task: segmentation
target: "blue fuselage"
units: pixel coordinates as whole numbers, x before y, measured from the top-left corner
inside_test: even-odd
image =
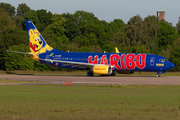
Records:
[[[39,53],[39,58],[44,60],[40,60],[41,63],[44,63],[49,65],[63,68],[72,69],[88,70],[90,68],[85,68],[77,66],[69,65],[64,65],[63,63],[59,62],[55,62],[56,60],[59,61],[63,61],[78,62],[83,63],[100,64],[109,65],[113,67],[113,71],[155,71],[161,73],[163,73],[168,70],[174,67],[175,65],[171,62],[169,61],[165,58],[161,56],[151,54],[135,53],[101,53],[81,52],[64,52],[54,49],[52,51],[48,53],[48,52],[40,54]],[[52,61],[46,61],[43,59],[54,60]]]

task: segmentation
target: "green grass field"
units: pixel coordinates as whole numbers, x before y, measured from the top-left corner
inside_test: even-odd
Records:
[[[109,86],[97,85],[74,85],[70,86],[50,85],[16,85],[14,86],[0,86],[0,120],[20,119],[23,120],[46,120],[73,119],[77,120],[92,119],[98,119],[102,120],[107,119],[126,119],[134,119],[153,120],[160,119],[164,120],[175,119],[180,120],[180,86],[149,85],[133,85],[115,86],[107,85]]]
[[[6,85],[10,84],[14,85],[15,84],[42,84],[46,82],[33,81],[29,81],[17,80],[12,80],[4,79],[0,79],[0,85],[4,84],[8,84]]]

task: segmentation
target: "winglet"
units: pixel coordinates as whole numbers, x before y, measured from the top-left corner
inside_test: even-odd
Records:
[[[116,54],[117,53],[119,53],[119,51],[117,47],[115,47]]]

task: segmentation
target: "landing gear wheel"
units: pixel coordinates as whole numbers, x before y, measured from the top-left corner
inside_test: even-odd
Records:
[[[159,73],[158,75],[157,73],[156,77],[160,77]]]
[[[89,72],[88,71],[87,76],[94,76],[94,73],[93,72]]]
[[[112,73],[108,76],[115,76],[116,74],[117,73]]]

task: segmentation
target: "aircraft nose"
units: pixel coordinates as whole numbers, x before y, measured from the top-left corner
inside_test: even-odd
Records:
[[[171,61],[171,68],[175,67],[175,66]]]
[[[170,62],[168,66],[169,68],[170,69],[176,66],[171,62]]]
[[[168,70],[176,66],[171,62],[169,61],[166,65],[166,69]]]

